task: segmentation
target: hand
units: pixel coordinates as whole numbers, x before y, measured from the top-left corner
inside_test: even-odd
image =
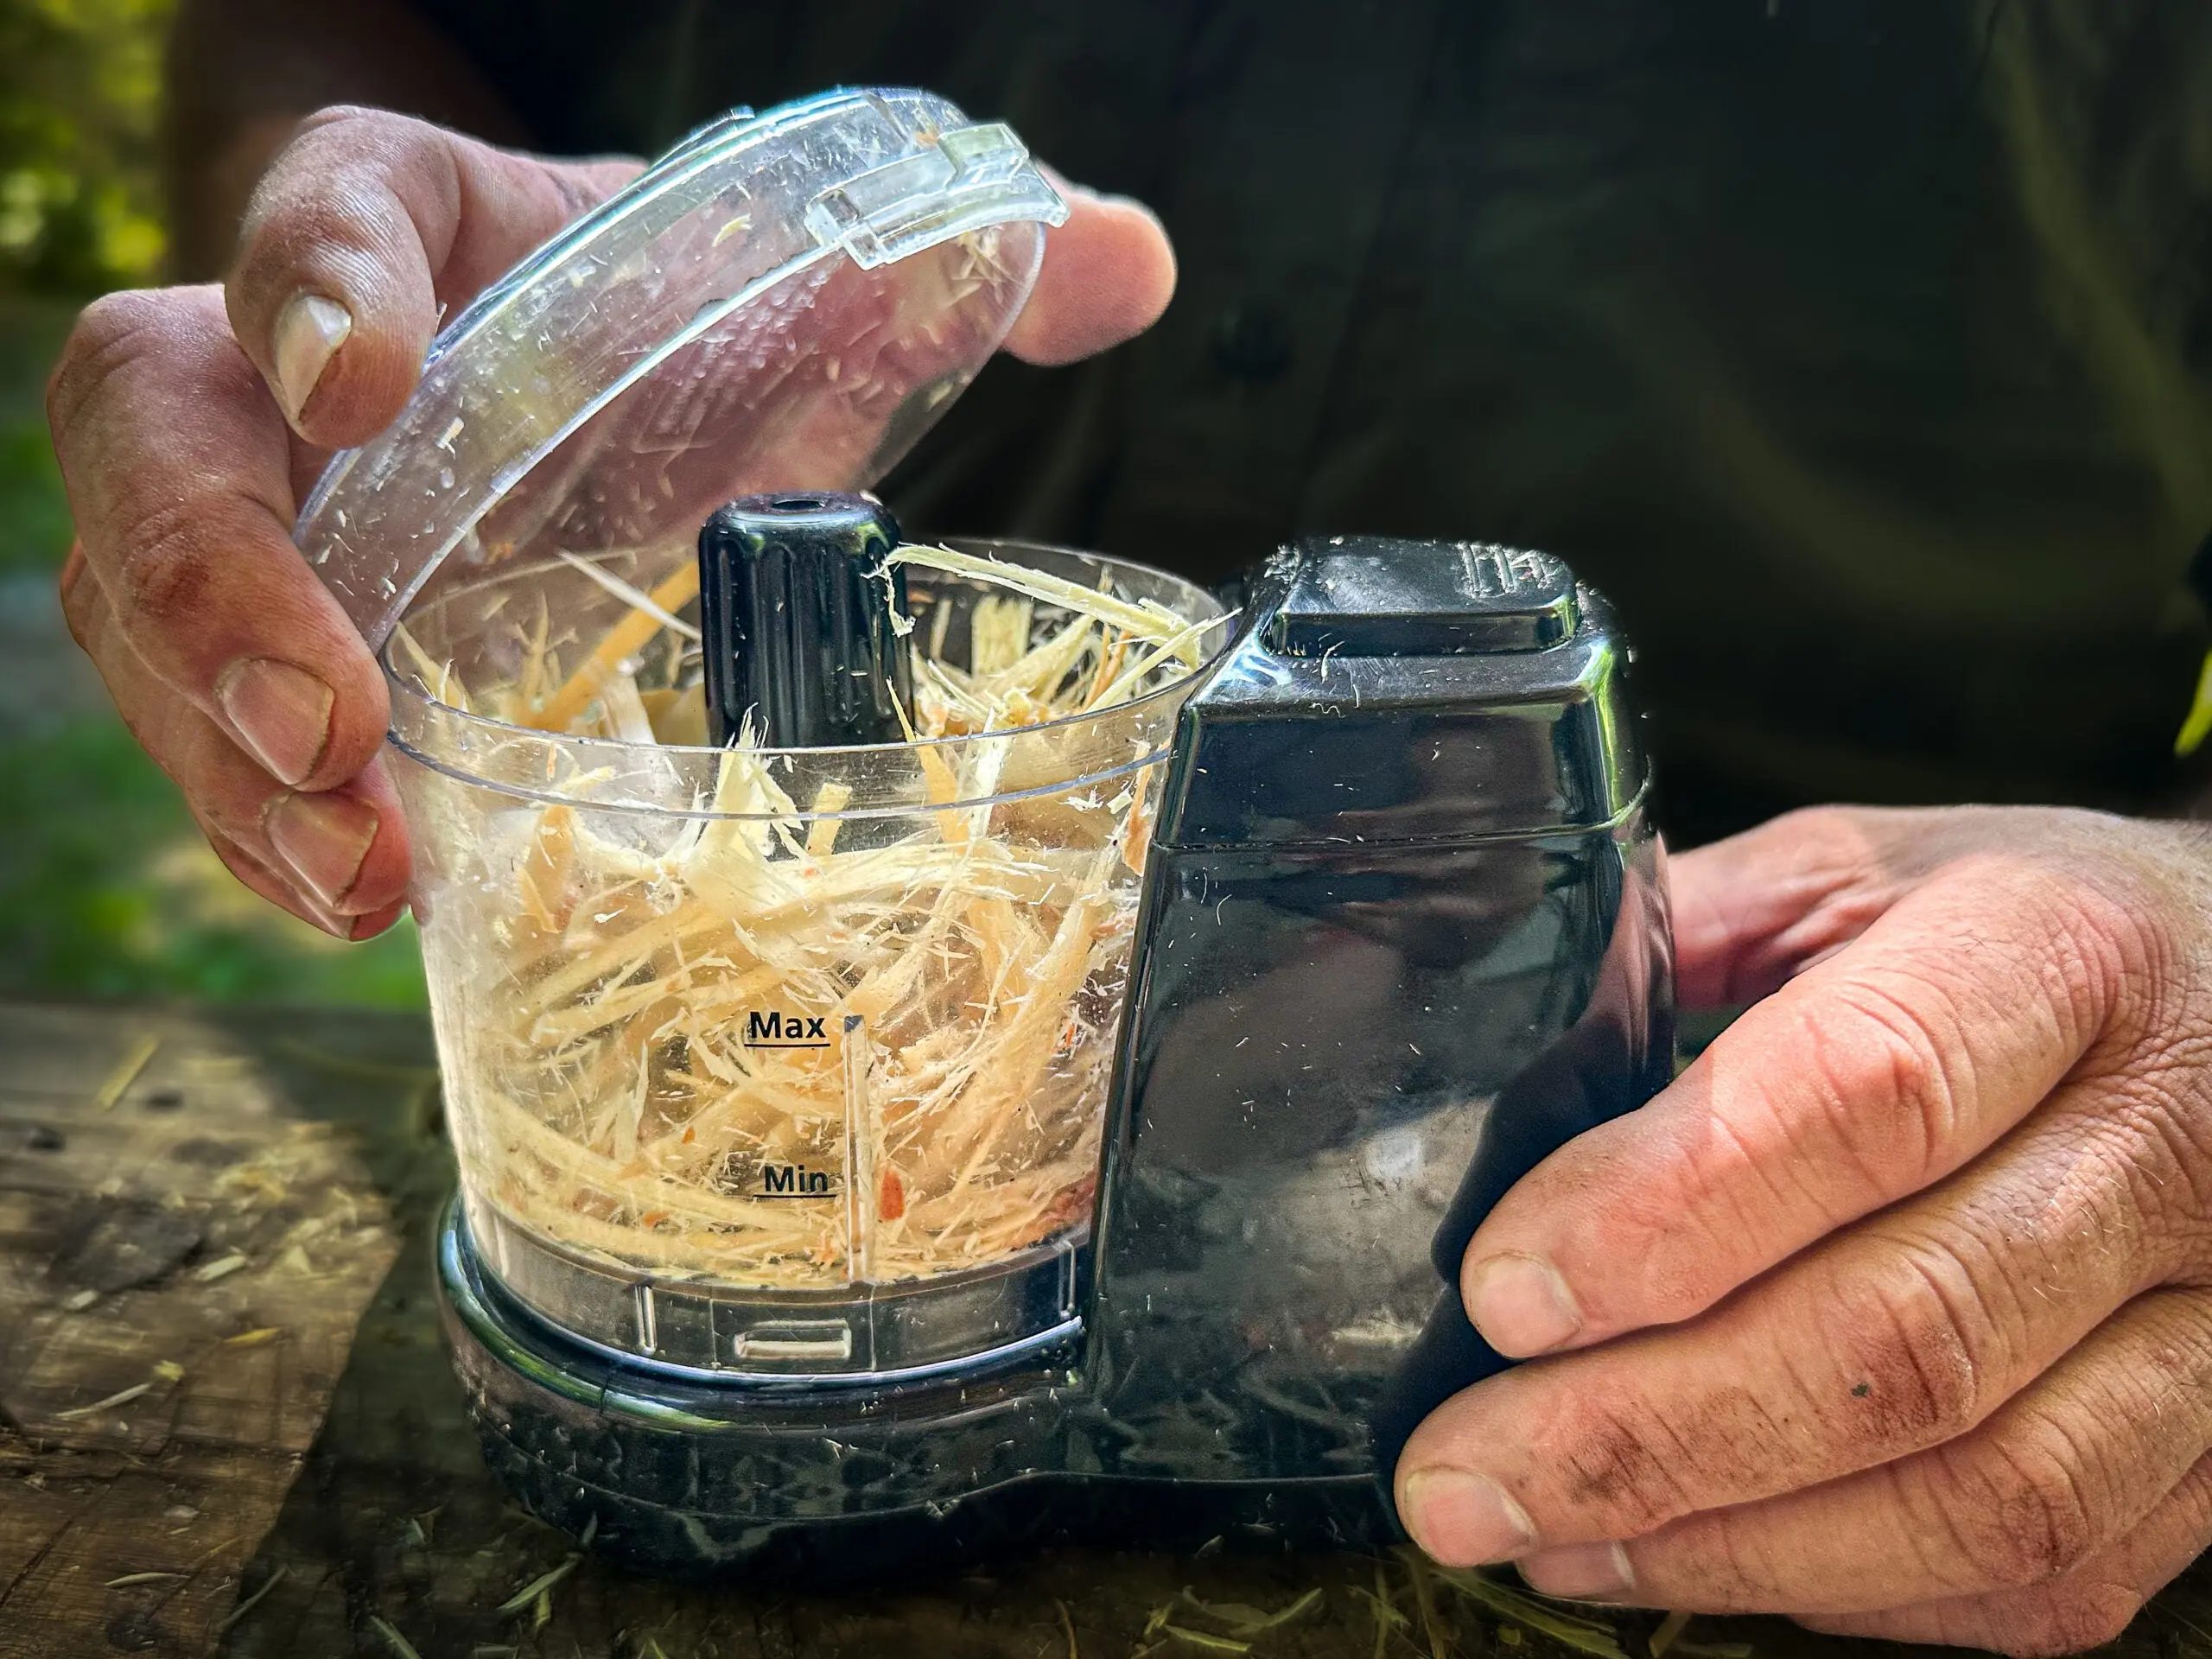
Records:
[[[389,719],[384,678],[360,639],[288,538],[299,502],[334,448],[362,442],[392,420],[409,397],[441,313],[455,310],[539,243],[635,175],[632,162],[556,163],[486,146],[415,120],[344,108],[313,117],[259,184],[226,285],[112,295],[86,309],[49,386],[48,412],[80,539],[60,577],[66,614],[137,739],[180,785],[214,849],[248,887],[342,938],[368,938],[404,910],[410,855],[396,798],[376,760]],[[1069,221],[1048,235],[1043,271],[1006,346],[1033,363],[1071,362],[1143,330],[1166,307],[1174,267],[1163,230],[1141,207],[1071,190]]]
[[[2212,841],[2199,830],[2061,810],[1801,813],[1675,861],[1678,949],[1686,1003],[1758,1002],[1649,1108],[1581,1136],[1509,1193],[1470,1242],[1461,1287],[1471,1319],[1503,1353],[1549,1356],[1463,1392],[1418,1430],[1397,1469],[1401,1510],[1419,1541],[1449,1564],[1512,1559],[1539,1591],[1687,1611],[1783,1612],[1824,1630],[2053,1655],[2107,1641],[2212,1535]]]

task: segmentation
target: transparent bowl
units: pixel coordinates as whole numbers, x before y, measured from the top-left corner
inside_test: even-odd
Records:
[[[849,1297],[868,1287],[947,1281],[1074,1249],[1089,1228],[1147,836],[1192,662],[1164,664],[1116,706],[1051,723],[874,748],[727,752],[703,746],[696,645],[667,626],[612,659],[601,642],[683,551],[668,547],[525,565],[451,588],[411,611],[385,654],[393,702],[394,771],[416,843],[415,893],[465,1200],[477,1236],[559,1257],[560,1273],[506,1262],[509,1286],[568,1330],[621,1351],[668,1357],[653,1316],[622,1304],[621,1286],[660,1285],[696,1300]],[[1191,584],[1121,560],[1018,544],[957,544],[1214,622],[1191,656],[1201,661],[1227,642],[1221,607]],[[916,633],[957,666],[1002,588],[911,569]],[[543,731],[474,709],[469,688],[509,687],[509,715],[562,703],[570,730]],[[1036,604],[1029,639],[1047,639],[1069,613]],[[709,1340],[699,1351],[734,1364],[728,1344]]]

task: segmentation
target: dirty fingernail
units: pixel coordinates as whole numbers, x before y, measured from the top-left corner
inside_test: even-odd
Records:
[[[354,885],[380,824],[374,810],[346,796],[294,794],[280,795],[264,813],[264,825],[271,847],[292,874],[326,906],[338,910]]]
[[[332,357],[349,336],[353,323],[349,311],[337,302],[314,293],[295,295],[281,313],[275,329],[275,364],[279,392],[288,418],[296,423]]]
[[[1516,1563],[1516,1569],[1531,1587],[1548,1596],[1583,1599],[1608,1599],[1618,1598],[1633,1589],[1634,1575],[1624,1548],[1616,1541],[1559,1547],[1533,1553]]]
[[[1502,1354],[1518,1358],[1546,1352],[1568,1343],[1583,1327],[1583,1317],[1562,1276],[1549,1262],[1533,1255],[1509,1254],[1489,1258],[1470,1269],[1463,1289],[1467,1314],[1486,1341]]]
[[[1484,1476],[1451,1468],[1416,1471],[1404,1484],[1401,1518],[1422,1549],[1439,1562],[1450,1566],[1471,1566],[1505,1560],[1526,1549],[1534,1541],[1534,1528],[1526,1512],[1497,1483]]]
[[[237,735],[270,773],[286,784],[297,785],[312,773],[327,746],[334,696],[330,688],[316,677],[289,664],[272,659],[250,658],[232,663],[218,676],[214,690],[219,706]]]

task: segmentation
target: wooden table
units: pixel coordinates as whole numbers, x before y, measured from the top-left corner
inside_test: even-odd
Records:
[[[1544,1611],[1503,1591],[1479,1599],[1402,1558],[1179,1558],[1058,1552],[907,1593],[817,1598],[762,1588],[672,1587],[575,1559],[569,1541],[513,1508],[485,1473],[436,1334],[429,1243],[434,1215],[451,1184],[427,1024],[413,1017],[334,1012],[177,1011],[0,1004],[0,1655],[48,1659],[110,1654],[576,1659],[1118,1659],[1148,1652],[1164,1658],[1354,1659],[1572,1652],[1540,1630]],[[1878,1646],[1824,1641],[1776,1621],[1697,1620],[1671,1643],[1681,1656],[1872,1654]],[[2123,1645],[2133,1655],[2212,1654],[2212,1579],[2199,1572],[2145,1614]],[[1647,1659],[1656,1618],[1627,1614],[1605,1636],[1626,1659]],[[1296,1608],[1296,1618],[1255,1631],[1255,1618]],[[557,1572],[543,1594],[515,1595]]]

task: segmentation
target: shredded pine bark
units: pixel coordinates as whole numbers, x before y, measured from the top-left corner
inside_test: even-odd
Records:
[[[1033,569],[937,548],[900,547],[891,560],[986,593],[966,608],[966,667],[949,660],[950,603],[902,624],[913,655],[913,709],[904,711],[926,798],[912,812],[844,817],[855,788],[833,779],[798,803],[779,782],[778,760],[744,736],[722,755],[714,798],[649,853],[582,802],[508,809],[468,854],[471,878],[440,888],[427,929],[460,1153],[474,1189],[518,1223],[569,1250],[744,1287],[817,1287],[938,1274],[992,1262],[1087,1223],[1160,766],[1147,755],[1103,785],[1008,773],[1007,746],[934,741],[1009,732],[1111,709],[1191,673],[1215,617],[1192,619]],[[682,569],[647,594],[592,575],[630,608],[568,672],[554,659],[543,607],[515,621],[522,669],[501,684],[467,686],[402,629],[393,656],[436,700],[522,728],[639,742],[704,743],[697,690],[639,690],[632,670],[696,589]]]

